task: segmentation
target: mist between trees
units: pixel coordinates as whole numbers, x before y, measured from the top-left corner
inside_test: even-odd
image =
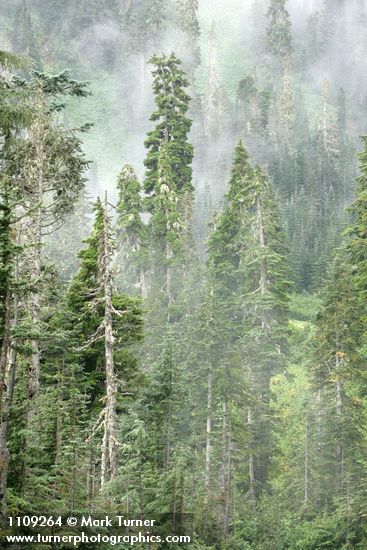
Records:
[[[6,517],[45,513],[123,516],[145,520],[160,516],[159,536],[191,534],[193,548],[212,549],[297,550],[366,548],[366,426],[367,136],[367,71],[366,4],[363,0],[267,1],[130,0],[5,0],[0,7],[0,341],[0,489],[2,528],[12,535]]]

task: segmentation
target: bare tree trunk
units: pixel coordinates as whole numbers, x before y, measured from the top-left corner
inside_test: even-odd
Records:
[[[41,276],[42,221],[43,185],[43,172],[44,152],[43,137],[44,133],[43,110],[43,97],[41,89],[37,96],[37,107],[39,111],[39,115],[36,119],[31,130],[31,140],[34,146],[34,156],[29,163],[29,177],[31,197],[31,213],[30,238],[33,248],[30,260],[31,266],[30,276],[36,288],[32,290],[30,298],[30,313],[32,325],[32,331],[36,333],[39,331],[40,319],[40,292],[38,286]],[[29,373],[28,395],[31,399],[38,393],[40,369],[40,358],[39,339],[37,336],[31,339],[32,352]]]
[[[223,529],[224,541],[226,541],[228,533],[229,512],[230,496],[231,474],[231,432],[230,423],[228,418],[228,414],[227,403],[223,403],[223,414],[224,446],[224,496],[224,506],[223,525]]]
[[[170,460],[171,452],[171,429],[172,405],[169,401],[167,413],[165,421],[165,438],[164,461],[164,467],[165,471],[168,468]]]
[[[304,504],[306,504],[309,500],[309,443],[308,438],[309,440],[308,433],[309,429],[308,422],[308,418],[306,415],[305,432],[305,438],[304,461]]]
[[[59,464],[61,459],[62,439],[62,430],[63,408],[64,392],[62,386],[63,379],[64,373],[64,358],[63,356],[61,367],[59,365],[58,371],[59,377],[58,386],[59,386],[58,390],[57,411],[56,425],[55,458],[55,465]]]
[[[181,492],[180,501],[180,533],[181,535],[184,531],[184,509],[185,511],[184,503],[185,505],[184,496],[184,489],[185,491],[184,482],[184,475],[185,474],[181,473],[180,480],[180,494]]]
[[[211,443],[212,421],[212,366],[210,365],[208,376],[207,402],[207,412],[206,435],[206,441],[205,464],[205,491],[207,495],[209,489],[210,483],[210,477],[211,455]]]
[[[316,396],[316,455],[319,464],[321,460],[322,440],[322,400],[321,389],[318,389]],[[317,489],[316,496],[316,501],[319,506],[321,499],[321,493],[318,487]]]
[[[28,393],[30,398],[32,398],[38,394],[40,370],[40,356],[39,339],[36,337],[31,340],[32,350],[29,374],[29,380]],[[36,285],[40,281],[41,275],[41,247],[40,249],[41,237],[40,212],[38,213],[36,223],[37,225],[35,234],[36,240],[36,244],[34,252],[34,257],[31,276]],[[40,294],[38,288],[32,292],[30,304],[32,327],[32,331],[38,332],[40,324]]]
[[[77,431],[77,404],[74,396],[73,400],[72,427],[73,452],[72,470],[71,505],[71,510],[73,511],[75,510],[77,489],[77,483],[76,483],[78,476],[79,457],[77,451],[77,445],[76,443],[77,439],[76,435]]]
[[[4,319],[2,344],[1,348],[0,357],[0,418],[2,415],[2,409],[4,388],[5,382],[7,363],[11,340],[10,336],[11,320],[11,289],[8,281],[5,297],[4,306],[5,312]],[[0,454],[1,452],[1,446],[0,448]]]
[[[336,369],[338,378],[335,385],[335,408],[337,425],[336,444],[335,454],[336,458],[336,490],[339,494],[343,491],[344,481],[344,453],[342,437],[343,436],[342,429],[342,424],[343,420],[342,417],[343,395],[343,383],[339,376],[340,376],[339,372],[343,365],[343,360],[337,352],[336,357]]]
[[[263,409],[268,407],[270,388],[270,376],[269,372],[259,372],[268,366],[260,366],[256,365],[255,368],[249,367],[248,372],[250,386],[253,397],[255,401],[254,405],[248,407],[247,422],[249,434],[249,451],[248,464],[249,486],[248,497],[253,498],[256,496],[261,483],[266,481],[269,457],[267,447],[257,454],[255,461],[254,451],[254,447],[257,443],[257,435],[254,428],[263,422],[267,436],[269,432],[268,427],[268,420],[264,413]],[[262,203],[259,197],[256,203],[256,224],[255,228],[258,233],[259,245],[260,250],[264,249],[266,245]],[[259,284],[260,295],[264,296],[268,291],[268,276],[266,260],[263,256],[260,261]],[[267,333],[270,329],[269,317],[266,311],[262,309],[257,313],[261,326],[261,330],[259,338],[259,345],[261,345],[262,334],[266,337]]]
[[[108,454],[110,479],[115,479],[117,472],[117,429],[116,406],[116,381],[114,369],[113,350],[113,341],[114,341],[112,329],[112,313],[110,307],[112,305],[110,292],[109,288],[105,307],[105,320],[106,324],[105,341],[106,381],[106,390],[107,398],[106,405],[105,428],[108,440]]]
[[[96,462],[94,454],[93,439],[94,438],[90,438],[89,447],[89,470],[87,480],[87,491],[89,504],[90,506],[95,494],[96,465]]]
[[[249,453],[249,462],[248,466],[249,480],[249,491],[248,493],[250,498],[254,498],[255,494],[255,479],[254,460],[254,456],[253,451],[251,447],[253,443],[252,439],[254,438],[252,434],[253,430],[253,412],[251,407],[248,407],[247,423],[248,427],[250,448]]]
[[[224,541],[226,541],[228,533],[229,510],[230,496],[231,472],[231,434],[230,425],[228,417],[228,411],[227,404],[224,400],[223,405],[223,425],[222,429],[223,449],[223,462],[221,480],[221,495],[223,506],[223,513],[222,524]]]
[[[10,409],[12,405],[16,374],[17,348],[17,343],[16,339],[13,339],[11,345],[9,360],[9,367],[7,375],[7,391],[2,410],[1,424],[0,429],[0,494],[1,508],[0,512],[3,520],[7,517],[7,500],[6,496],[7,490],[8,466],[9,460],[9,450],[7,445]],[[14,295],[13,302],[13,307],[14,311],[13,316],[13,327],[16,327],[18,323],[18,299],[17,295]]]
[[[174,534],[176,531],[176,522],[177,504],[176,500],[177,486],[177,482],[176,471],[174,477],[173,496],[173,507],[172,524],[172,528]]]
[[[4,313],[1,320],[2,338],[0,357],[0,419],[2,414],[3,397],[7,363],[11,340],[10,334],[12,297],[11,281],[13,256],[10,247],[6,246],[2,253],[1,262],[6,269],[5,280],[5,292],[3,306]],[[2,184],[2,197],[3,215],[8,226],[5,230],[9,245],[12,238],[11,226],[12,218],[12,208],[10,202],[10,181],[4,176]],[[5,158],[9,142],[10,134],[4,136],[3,150]]]
[[[100,485],[101,490],[103,490],[108,480],[108,436],[106,427],[105,426],[104,433],[101,448],[101,487]],[[104,426],[105,424],[105,419],[104,421]]]
[[[106,401],[104,425],[104,436],[102,446],[102,458],[101,489],[103,489],[108,475],[111,480],[115,479],[117,475],[117,428],[116,397],[117,389],[113,354],[114,348],[113,323],[112,314],[113,310],[112,299],[112,292],[113,282],[111,260],[112,253],[111,246],[111,237],[109,227],[107,194],[106,192],[104,208],[104,223],[103,240],[102,263],[102,269],[104,300],[104,325],[105,331],[104,335],[105,345],[106,396]]]
[[[258,200],[257,203],[258,226],[259,232],[259,237],[260,247],[263,248],[265,247],[265,232],[263,220],[261,200]],[[260,267],[260,292],[263,296],[267,291],[267,270],[266,263],[264,259],[262,259]]]
[[[328,135],[328,131],[327,108],[327,102],[329,94],[329,83],[326,79],[323,81],[322,94],[323,106],[322,125],[322,129],[323,139],[324,149],[327,150],[328,146],[328,140],[327,142]]]
[[[144,268],[141,268],[139,274],[139,284],[142,298],[145,299],[146,299],[148,295],[148,291],[146,278],[146,274]]]

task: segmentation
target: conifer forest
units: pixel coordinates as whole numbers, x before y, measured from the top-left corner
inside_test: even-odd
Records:
[[[367,0],[0,0],[0,547],[17,549],[136,549],[268,550],[367,549]],[[8,518],[50,516],[155,518],[158,540],[80,542],[10,541],[6,536],[34,533],[28,523],[16,524]],[[78,533],[77,529],[56,525],[53,534]],[[189,535],[191,542],[167,541],[167,535]],[[106,525],[95,532],[111,535]]]

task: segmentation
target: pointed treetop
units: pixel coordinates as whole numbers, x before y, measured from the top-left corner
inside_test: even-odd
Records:
[[[250,160],[249,155],[240,139],[234,151],[234,155],[229,186],[229,190],[226,196],[233,203],[242,203],[253,174],[253,170],[250,164]]]
[[[124,209],[129,206],[129,207],[134,209],[136,208],[140,209],[141,203],[141,199],[140,195],[141,187],[140,183],[134,169],[130,164],[126,164],[119,173],[117,181],[117,188],[119,192],[119,199],[117,209],[117,211]]]
[[[192,121],[186,115],[191,97],[184,90],[189,84],[186,78],[185,72],[180,69],[181,62],[172,51],[171,56],[155,56],[149,61],[154,65],[153,76],[153,89],[155,96],[156,109],[149,119],[156,122],[156,128],[148,132],[145,144],[148,152],[144,163],[147,169],[144,185],[145,190],[148,194],[157,189],[158,167],[158,158],[163,144],[168,145],[162,154],[166,155],[170,160],[173,181],[178,191],[192,191],[191,179],[192,173],[191,165],[193,157],[193,147],[188,141],[188,134],[190,130]]]

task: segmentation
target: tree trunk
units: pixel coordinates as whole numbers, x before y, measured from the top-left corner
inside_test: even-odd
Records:
[[[106,386],[106,401],[104,425],[104,436],[102,446],[102,459],[101,488],[102,490],[107,480],[107,475],[112,481],[117,477],[117,428],[116,397],[117,389],[113,354],[114,348],[113,323],[112,312],[113,312],[112,297],[112,289],[113,283],[111,261],[111,237],[109,228],[107,192],[106,192],[104,210],[104,229],[103,233],[102,270],[104,298],[105,358]]]
[[[309,499],[309,443],[308,439],[309,439],[308,433],[309,429],[308,422],[308,418],[306,415],[305,430],[305,436],[304,459],[304,498],[303,500],[304,504],[308,503]]]
[[[247,423],[248,427],[249,437],[249,443],[250,447],[249,454],[249,462],[248,466],[249,480],[249,490],[248,494],[250,498],[254,498],[255,494],[255,485],[256,485],[255,481],[254,458],[253,449],[251,448],[253,444],[253,412],[251,407],[248,407]]]
[[[221,492],[223,507],[223,521],[222,519],[223,537],[224,541],[226,541],[228,533],[229,510],[230,498],[231,470],[231,434],[228,414],[227,403],[223,401],[223,430],[222,434],[223,440],[223,464],[222,469]]]
[[[265,232],[263,220],[262,207],[261,202],[259,199],[257,202],[257,214],[258,218],[257,218],[259,234],[259,239],[260,247],[262,250],[265,246]],[[262,258],[260,266],[260,292],[263,296],[267,291],[267,271],[266,262]],[[266,328],[265,327],[266,318],[265,320],[264,318],[262,328]]]
[[[141,268],[139,274],[139,284],[142,298],[145,299],[147,298],[148,294],[147,283],[146,278],[146,274],[144,268]]]
[[[322,400],[321,389],[318,389],[316,396],[316,455],[318,464],[320,469],[321,458],[322,458],[321,454],[322,448]],[[316,490],[316,502],[318,506],[320,505],[322,496],[318,487]]]
[[[31,399],[38,393],[40,369],[40,357],[39,340],[37,333],[40,327],[40,292],[38,287],[41,275],[42,222],[43,184],[43,171],[44,155],[43,136],[44,132],[43,111],[44,108],[42,91],[40,89],[37,99],[37,106],[39,111],[39,115],[33,125],[31,132],[31,140],[34,145],[34,158],[31,159],[29,165],[29,177],[31,192],[31,217],[30,238],[33,249],[30,260],[31,266],[30,276],[35,288],[32,290],[30,298],[30,314],[32,325],[32,332],[37,334],[31,340],[31,345],[32,349],[29,376],[28,394]]]
[[[335,359],[336,361],[336,368],[338,379],[335,385],[335,407],[337,428],[336,439],[336,447],[335,451],[336,463],[336,490],[338,494],[342,493],[344,485],[344,460],[343,437],[343,431],[342,427],[343,419],[342,415],[343,397],[343,382],[340,378],[340,370],[343,365],[343,359],[338,352]]]
[[[167,414],[165,420],[165,431],[164,438],[165,436],[164,459],[164,470],[167,470],[169,465],[171,453],[171,430],[172,410],[172,406],[171,401],[169,401],[168,406]]]
[[[206,441],[205,464],[205,492],[208,497],[208,493],[210,484],[210,477],[211,455],[211,442],[212,420],[212,366],[210,365],[208,376],[207,402],[207,412],[206,435]]]
[[[14,258],[13,257],[14,252],[10,249],[13,237],[13,233],[11,227],[13,221],[12,214],[12,207],[10,199],[11,194],[10,191],[11,185],[6,176],[3,179],[3,187],[1,200],[2,204],[4,224],[4,248],[2,252],[1,263],[6,270],[5,279],[5,292],[3,306],[4,313],[1,320],[2,340],[0,355],[0,419],[2,416],[2,410],[4,389],[8,356],[11,343],[10,329],[11,325],[12,307],[12,297],[11,278]],[[4,157],[8,148],[9,140],[9,136],[5,134],[3,147]],[[18,243],[18,233],[16,239]]]
[[[10,284],[8,281],[5,297],[4,306],[5,312],[4,316],[3,333],[2,343],[0,357],[0,419],[2,415],[2,408],[3,398],[7,364],[10,346],[11,310],[11,291]]]
[[[9,367],[7,375],[7,391],[2,410],[1,424],[0,429],[0,495],[1,509],[0,511],[3,522],[7,516],[7,501],[6,497],[7,489],[8,467],[9,459],[9,452],[7,444],[10,411],[12,405],[16,373],[17,347],[16,339],[13,339],[11,345],[9,361]],[[18,323],[18,299],[17,295],[14,295],[13,304],[14,311],[13,316],[13,327],[16,327]]]
[[[184,517],[185,505],[184,494],[185,488],[184,479],[184,475],[185,474],[181,473],[180,480],[180,495],[181,493],[180,502],[180,534],[183,534],[184,530]]]
[[[56,427],[55,448],[55,464],[56,466],[60,464],[61,457],[62,443],[63,406],[64,396],[63,382],[64,378],[64,357],[62,357],[61,365],[58,369],[58,386],[57,409]]]
[[[248,415],[247,422],[249,430],[249,497],[252,498],[256,496],[267,479],[269,459],[268,443],[270,432],[268,414],[270,387],[270,366],[266,364],[261,365],[254,365],[248,372],[251,391],[254,401],[254,405],[248,408]],[[262,296],[266,295],[268,291],[268,271],[266,261],[263,254],[266,243],[262,201],[258,198],[256,204],[256,214],[255,229],[258,236],[259,244],[260,260],[259,271],[257,275],[260,294]],[[260,309],[254,312],[256,324],[260,323],[259,330],[258,345],[261,346],[263,340],[265,340],[270,329],[269,312],[265,310],[262,303]],[[257,433],[260,429],[265,444],[259,445],[258,437]],[[254,448],[261,450],[254,455]]]

